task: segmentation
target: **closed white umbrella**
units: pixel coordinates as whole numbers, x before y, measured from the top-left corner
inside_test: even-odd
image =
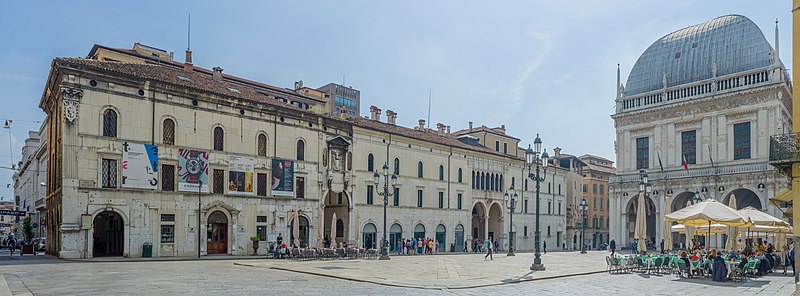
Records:
[[[336,229],[337,217],[335,211],[332,216],[331,226],[330,230],[331,246],[329,247],[334,248],[335,248],[336,244]]]
[[[664,248],[667,252],[668,251],[672,250],[672,235],[670,229],[671,223],[664,221],[663,220],[664,230]],[[669,214],[671,210],[670,202],[670,198],[669,195],[666,195],[665,200],[665,204],[664,208],[665,210],[665,214]]]
[[[738,240],[737,241],[738,233],[738,227],[733,226],[728,228],[727,235],[727,239],[725,247],[728,251],[733,252],[737,250],[738,248],[737,244]],[[736,196],[733,194],[731,194],[729,204],[730,208],[736,209],[737,205]]]
[[[300,245],[299,240],[299,212],[295,212],[293,219],[292,235],[294,239],[293,241],[293,245]]]
[[[647,234],[646,215],[645,198],[644,193],[640,193],[637,208],[637,212],[636,216],[634,238],[638,241],[637,246],[638,251],[643,252],[647,250],[646,247]]]

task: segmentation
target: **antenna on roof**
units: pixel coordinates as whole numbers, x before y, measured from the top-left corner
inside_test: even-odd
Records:
[[[427,124],[427,128],[430,128],[430,122],[431,104],[432,90],[429,89],[429,96],[428,109]]]
[[[344,73],[342,76],[342,86],[346,86],[346,82],[345,75]]]
[[[184,70],[188,71],[192,71],[193,67],[192,62],[192,52],[190,49],[191,26],[191,15],[189,12],[188,20],[187,41],[187,47],[184,66]]]
[[[190,50],[190,46],[191,30],[191,13],[189,13],[188,18],[188,22],[187,39],[187,50]]]

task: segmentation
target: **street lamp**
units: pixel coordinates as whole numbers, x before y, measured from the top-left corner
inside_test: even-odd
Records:
[[[384,219],[383,228],[383,238],[381,250],[381,255],[379,260],[389,260],[388,251],[387,234],[387,213],[388,197],[394,196],[392,192],[391,194],[388,189],[389,181],[389,177],[388,172],[389,168],[388,163],[385,163],[383,167],[382,167],[384,179],[383,192],[378,191],[377,194],[383,197],[383,221]],[[374,180],[375,187],[377,191],[379,185],[381,176],[376,169],[373,176]],[[397,175],[392,173],[391,178],[391,185],[394,190],[397,186]]]
[[[513,249],[513,231],[512,227],[513,223],[513,214],[515,210],[516,206],[516,198],[519,197],[512,186],[505,194],[506,200],[507,198],[509,202],[508,207],[510,213],[509,228],[509,248],[507,256],[515,256]]]
[[[588,204],[586,198],[584,197],[581,202],[579,206],[582,212],[582,220],[581,241],[581,254],[586,254],[585,233],[587,221]]]
[[[535,193],[536,205],[535,228],[535,246],[534,261],[530,268],[532,270],[545,270],[545,266],[541,263],[540,242],[540,230],[539,226],[540,216],[540,202],[539,198],[540,190],[540,183],[544,181],[546,177],[546,172],[548,164],[549,158],[545,150],[543,153],[541,149],[542,142],[538,134],[534,141],[534,149],[529,145],[528,149],[525,151],[526,161],[528,168],[528,177],[532,180],[536,182]],[[535,163],[535,174],[531,173],[532,167]],[[540,162],[544,172],[540,176]]]

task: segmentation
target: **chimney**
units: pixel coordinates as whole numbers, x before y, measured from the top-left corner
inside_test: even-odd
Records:
[[[445,133],[445,131],[446,125],[445,125],[441,123],[437,123],[437,130],[440,135],[444,135]]]
[[[213,69],[212,67],[213,73],[213,80],[220,82],[222,81],[222,75],[223,69],[220,67],[214,67]]]
[[[555,157],[559,157],[560,155],[561,149],[560,147],[556,147],[553,149],[555,153]]]
[[[371,120],[380,121],[380,115],[382,110],[377,107],[373,105],[374,106],[370,106]],[[388,115],[388,110],[387,113]]]
[[[446,134],[448,134],[448,136],[451,132],[451,126],[447,125],[446,128]]]
[[[395,125],[396,123],[396,121],[397,113],[391,110],[387,110],[386,112],[387,118],[387,123],[390,124]]]
[[[504,133],[506,130],[505,125],[503,125],[505,124],[501,125],[501,129]]]
[[[192,52],[189,48],[188,50],[187,48],[186,53],[185,61],[183,69],[186,71],[191,71],[193,70],[192,57]]]
[[[417,129],[420,130],[424,131],[425,127],[425,123],[426,123],[425,119],[419,119],[418,121],[418,125]]]
[[[470,132],[473,130],[473,122],[471,121],[469,121],[468,128]]]

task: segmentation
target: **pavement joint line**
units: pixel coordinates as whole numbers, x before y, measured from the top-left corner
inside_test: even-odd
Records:
[[[0,296],[10,296],[13,294],[12,293],[5,278],[5,274],[3,273],[4,274],[0,274]]]
[[[385,282],[381,282],[364,279],[351,278],[339,276],[332,274],[321,273],[309,271],[296,270],[272,266],[267,267],[257,266],[250,264],[234,262],[233,265],[250,267],[255,268],[261,268],[292,272],[325,277],[346,280],[350,281],[375,284],[385,286],[405,288],[412,288],[426,290],[458,290],[497,286],[527,282],[546,280],[595,274],[608,272],[606,270],[592,271],[568,274],[548,276],[526,279],[516,280],[512,280],[495,283],[466,286],[447,287],[417,286]]]

